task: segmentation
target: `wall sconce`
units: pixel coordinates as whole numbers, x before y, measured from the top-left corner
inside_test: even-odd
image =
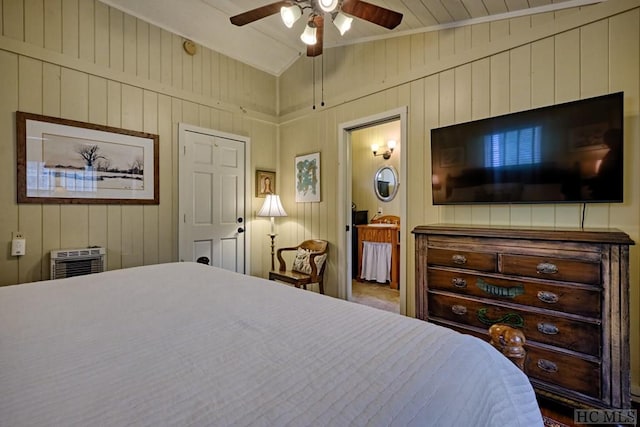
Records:
[[[394,140],[391,140],[387,141],[387,146],[384,152],[378,154],[379,148],[378,144],[373,144],[371,147],[374,156],[382,156],[386,161],[390,158],[393,151],[396,146],[396,141]]]

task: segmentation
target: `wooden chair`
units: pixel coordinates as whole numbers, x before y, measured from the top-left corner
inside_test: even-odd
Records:
[[[269,280],[276,280],[291,284],[299,288],[307,289],[307,285],[313,283],[318,283],[320,293],[324,295],[323,275],[326,265],[328,242],[324,240],[313,239],[315,240],[307,240],[294,247],[281,248],[277,250],[277,256],[279,263],[279,271],[273,270],[269,272]],[[296,257],[290,270],[287,270],[286,262],[281,255],[286,251],[296,251]],[[317,264],[321,264],[318,272]]]

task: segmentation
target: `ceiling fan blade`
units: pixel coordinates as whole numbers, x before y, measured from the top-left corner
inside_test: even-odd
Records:
[[[341,9],[344,13],[348,14],[373,23],[389,29],[393,29],[401,23],[403,16],[401,13],[359,0],[344,0]]]
[[[284,6],[290,6],[292,2],[288,1],[279,1],[274,3],[253,9],[231,17],[230,19],[231,23],[238,26],[242,26],[274,14],[280,13],[280,9]]]
[[[324,21],[324,17],[320,15],[316,15],[313,20],[315,24],[317,29],[316,34],[317,41],[315,45],[311,45],[307,46],[307,56],[312,57],[318,56],[322,54],[323,50],[323,43]]]

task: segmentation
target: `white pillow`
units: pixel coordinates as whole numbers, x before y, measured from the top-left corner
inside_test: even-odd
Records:
[[[293,262],[292,270],[308,274],[311,274],[310,254],[314,252],[300,248],[297,251],[296,256]],[[327,256],[326,254],[322,254],[324,255],[314,257],[314,260],[316,264],[317,272],[320,272],[325,261]]]

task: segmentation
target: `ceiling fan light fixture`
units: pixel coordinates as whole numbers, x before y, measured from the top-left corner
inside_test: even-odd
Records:
[[[318,4],[321,9],[325,12],[332,12],[337,8],[339,1],[337,0],[318,0]]]
[[[352,24],[353,18],[346,15],[341,12],[338,12],[333,19],[334,24],[339,31],[341,35],[342,35],[350,29]]]
[[[292,5],[290,6],[283,6],[280,11],[282,20],[286,27],[291,28],[296,21],[302,16],[302,12],[301,8],[297,5]]]
[[[305,44],[310,45],[315,45],[317,42],[317,37],[316,35],[317,29],[315,25],[311,19],[305,28],[304,32],[301,34],[300,38]]]

